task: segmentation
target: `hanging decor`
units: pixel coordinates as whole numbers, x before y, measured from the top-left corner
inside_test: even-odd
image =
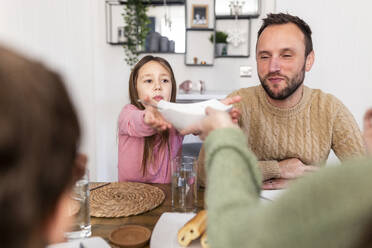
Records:
[[[148,9],[148,0],[141,1],[135,0],[127,0],[127,1],[124,7],[124,12],[122,15],[125,23],[124,30],[124,35],[127,39],[127,42],[123,46],[125,54],[125,62],[130,66],[136,65],[140,51],[144,50],[144,46],[146,37],[149,31],[148,25],[150,22],[150,20],[146,13]]]
[[[169,29],[169,31],[171,31],[172,23],[170,12],[168,7],[167,4],[166,0],[163,1],[164,11],[164,21],[165,27]]]
[[[235,0],[231,0],[229,5],[230,9],[230,13],[235,16],[235,24],[234,26],[228,34],[227,42],[235,47],[238,47],[246,41],[244,37],[246,36],[246,33],[239,28],[238,15],[240,15],[242,11],[243,7],[245,3],[244,1]]]

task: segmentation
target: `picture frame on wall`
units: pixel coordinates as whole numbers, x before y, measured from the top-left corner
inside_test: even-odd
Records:
[[[191,23],[190,26],[193,28],[208,28],[208,5],[206,4],[200,5],[202,4],[193,4],[192,7],[192,12],[191,10],[192,15],[190,19],[191,19]]]

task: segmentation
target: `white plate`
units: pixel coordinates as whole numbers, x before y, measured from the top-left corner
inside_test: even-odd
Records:
[[[281,189],[283,190],[262,190],[261,193],[261,197],[265,197],[263,198],[271,200],[273,201],[276,200],[279,196],[285,192],[285,189]]]
[[[109,244],[103,239],[100,237],[92,237],[86,239],[76,240],[69,242],[60,243],[47,246],[47,248],[80,248],[80,243],[82,243],[83,244],[85,248],[110,248]]]
[[[225,111],[229,111],[232,107],[232,105],[226,105],[215,99],[211,99],[206,101],[194,103],[180,104],[182,103],[174,103],[161,100],[157,105],[159,109],[158,109],[167,121],[169,121],[176,129],[181,130],[199,121],[205,117],[205,111],[206,107],[211,107],[215,109]]]
[[[184,248],[177,242],[177,235],[180,228],[196,214],[194,213],[174,213],[166,212],[161,215],[153,230],[150,242],[150,248]],[[200,248],[202,247],[200,243],[200,238],[193,241],[187,248]]]
[[[150,242],[150,248],[184,248],[177,242],[177,235],[182,226],[194,216],[195,216],[195,213],[180,213],[166,212],[161,215],[153,230]],[[262,203],[270,202],[274,200],[280,196],[285,190],[263,190],[260,195],[267,199],[261,199]],[[191,243],[188,247],[193,248],[201,248],[200,238]]]

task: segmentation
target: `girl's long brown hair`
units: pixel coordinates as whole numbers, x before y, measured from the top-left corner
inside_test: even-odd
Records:
[[[176,91],[177,89],[176,82],[173,71],[169,63],[164,59],[160,57],[156,57],[149,55],[142,58],[135,66],[132,70],[129,80],[129,89],[130,103],[135,106],[139,109],[144,110],[144,106],[138,102],[139,96],[138,98],[137,86],[138,72],[142,66],[151,61],[155,61],[162,65],[166,70],[170,73],[171,77],[172,88],[170,101],[175,103],[176,97]],[[157,134],[146,137],[145,138],[142,163],[142,169],[143,177],[146,173],[146,169],[148,162],[152,160],[153,149],[155,141]],[[160,147],[167,146],[169,152],[170,151],[169,140],[168,142],[169,136],[169,131],[168,130],[161,132],[161,142]]]

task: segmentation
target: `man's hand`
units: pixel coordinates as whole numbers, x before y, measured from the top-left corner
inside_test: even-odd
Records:
[[[233,107],[229,112],[231,118],[233,122],[233,123],[237,123],[239,120],[241,116],[241,115],[240,111],[236,108]],[[225,104],[226,105],[230,105],[235,103],[240,102],[241,98],[241,96],[236,96],[232,97],[229,97],[222,100],[221,99],[221,103]]]
[[[364,130],[363,135],[367,149],[368,152],[371,156],[372,154],[372,108],[365,113],[364,118]]]
[[[200,134],[200,138],[203,140],[207,137],[210,132],[216,129],[220,128],[233,127],[237,127],[237,125],[233,123],[228,113],[221,111],[213,109],[214,108],[207,107],[206,110],[206,114],[207,116],[199,122],[192,125],[181,131],[181,134],[184,135],[192,133],[198,133]]]
[[[159,132],[163,131],[172,127],[172,125],[164,119],[164,118],[158,110],[150,105],[145,104],[150,101],[149,97],[147,97],[144,101],[145,110],[144,115],[144,123],[155,129]]]
[[[319,169],[319,167],[315,166],[307,165],[303,164],[302,161],[296,158],[292,158],[284,160],[283,160],[279,162],[280,174],[280,178],[285,179],[294,179],[302,176],[307,172],[311,172],[315,171]]]
[[[288,184],[293,180],[288,179],[284,179],[280,178],[278,179],[272,179],[264,181],[262,185],[262,189],[265,190],[274,190],[283,189],[288,187]]]

